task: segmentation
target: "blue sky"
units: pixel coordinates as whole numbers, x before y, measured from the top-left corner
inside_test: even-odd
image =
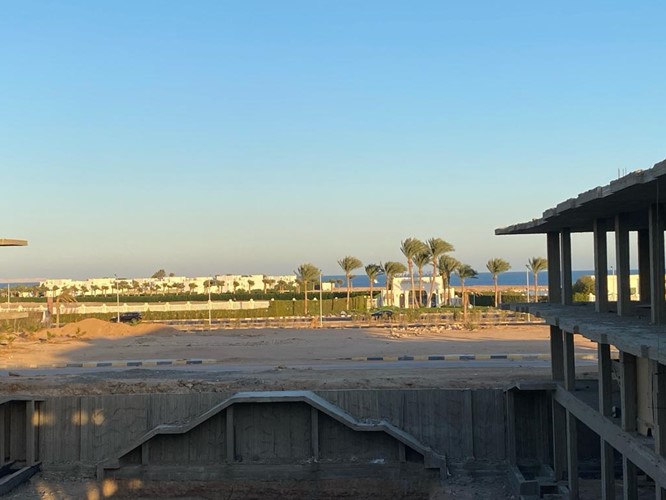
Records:
[[[161,268],[183,275],[222,273],[290,273],[302,262],[312,262],[328,273],[337,273],[337,259],[354,254],[366,263],[400,259],[399,243],[407,237],[442,237],[456,246],[456,257],[482,270],[490,257],[504,257],[520,270],[530,256],[546,254],[543,237],[495,237],[494,228],[534,218],[558,202],[617,177],[617,170],[647,168],[664,159],[666,48],[663,31],[664,2],[620,2],[268,1],[28,1],[4,3],[0,24],[0,170],[2,182],[0,237],[28,238],[30,247],[0,249],[0,277],[82,277],[106,275],[146,276]],[[590,241],[575,239],[574,268],[591,268]]]

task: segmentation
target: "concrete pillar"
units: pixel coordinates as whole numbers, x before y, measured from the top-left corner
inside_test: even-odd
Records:
[[[234,420],[234,406],[229,406],[226,410],[226,459],[228,463],[233,463],[235,460],[235,443]]]
[[[611,417],[612,409],[612,372],[610,352],[610,344],[597,344],[598,355],[599,389],[599,412],[606,417]],[[615,487],[614,454],[613,448],[602,438],[600,439],[601,449],[601,488],[603,500],[613,500],[615,497]]]
[[[550,339],[551,361],[552,377],[554,381],[559,381],[564,384],[564,359],[563,332],[559,327],[550,325]]]
[[[0,466],[4,465],[7,453],[7,449],[5,440],[6,418],[7,413],[5,410],[6,405],[0,405]]]
[[[577,421],[575,416],[571,413],[567,411],[567,423],[566,427],[567,431],[567,473],[570,498],[574,499],[578,499],[579,488],[578,467],[577,438]]]
[[[621,316],[630,314],[630,290],[629,233],[626,216],[622,214],[618,214],[615,218],[615,233],[617,281],[617,314]]]
[[[621,388],[622,424],[622,429],[626,431],[633,432],[637,430],[637,403],[636,394],[637,390],[636,371],[636,356],[621,351],[620,359],[622,384]],[[623,456],[623,489],[624,499],[632,500],[637,499],[637,467],[625,456]]]
[[[35,427],[34,423],[35,419],[35,404],[34,400],[29,400],[25,402],[26,418],[25,424],[26,442],[26,465],[31,467],[35,462]]]
[[[515,400],[515,392],[509,389],[506,393],[507,428],[507,455],[509,464],[516,465],[517,461],[516,450],[516,423]]]
[[[646,304],[650,303],[651,292],[650,269],[650,245],[649,230],[645,229],[637,230],[638,256],[639,284],[639,292],[640,302]]]
[[[315,408],[311,406],[311,434],[312,452],[312,456],[315,462],[319,460],[319,411]]]
[[[553,399],[552,402],[553,440],[553,468],[556,481],[564,480],[567,468],[567,453],[566,426],[567,414],[566,409]]]
[[[561,303],[564,305],[571,305],[573,301],[572,280],[571,240],[571,234],[570,229],[563,229],[560,234],[561,263],[562,299]]]
[[[651,317],[653,324],[664,324],[666,321],[665,288],[664,277],[666,273],[665,267],[664,244],[664,215],[660,205],[653,204],[649,210],[649,243],[650,263]]]
[[[558,304],[562,302],[561,278],[560,247],[560,238],[558,232],[549,232],[547,235],[547,249],[548,271],[548,286],[549,302]]]
[[[655,430],[654,434],[655,452],[662,457],[666,457],[666,366],[652,360],[654,364],[653,403]],[[661,500],[666,500],[666,484],[655,482],[656,495],[656,499]]]
[[[564,338],[564,387],[569,391],[575,391],[575,364],[574,341],[574,333],[563,332]]]
[[[607,237],[606,233],[605,220],[601,219],[594,220],[594,232],[593,234],[595,278],[595,308],[596,312],[608,312],[608,285],[607,281],[608,273],[607,242]]]

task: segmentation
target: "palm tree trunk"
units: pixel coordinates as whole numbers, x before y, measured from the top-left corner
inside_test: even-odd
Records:
[[[494,288],[495,296],[495,305],[496,309],[499,305],[498,302],[498,277],[497,275],[493,275]]]
[[[537,297],[538,289],[538,273],[534,273],[534,302],[537,303],[538,301],[538,295]]]
[[[346,275],[347,286],[347,290],[346,309],[349,310],[350,308],[350,275],[348,272]]]
[[[307,315],[308,313],[308,307],[307,288],[307,281],[304,281],[304,314]]]
[[[371,277],[370,282],[370,309],[372,309],[373,303],[373,281],[374,281]]]
[[[410,276],[411,290],[411,295],[410,300],[408,306],[408,308],[412,308],[415,304],[415,283],[413,275],[413,267],[411,259],[408,259],[408,271]]]
[[[423,273],[422,268],[419,268],[418,271],[419,291],[419,293],[417,297],[417,303],[419,307],[422,307],[422,301],[423,281],[422,283]]]
[[[435,278],[437,275],[437,267],[436,260],[433,260],[432,265],[433,265],[433,269],[431,279],[429,290],[427,298],[427,307],[430,307],[432,303],[432,298],[434,291],[434,282]]]
[[[463,308],[463,321],[467,321],[467,307],[466,292],[465,288],[464,279],[461,279],[462,298]]]

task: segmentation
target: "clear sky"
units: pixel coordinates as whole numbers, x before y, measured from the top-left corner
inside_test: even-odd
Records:
[[[290,273],[301,263],[312,262],[326,273],[338,273],[337,260],[351,254],[367,263],[401,259],[399,244],[406,237],[442,237],[456,246],[455,257],[482,270],[490,257],[504,257],[519,271],[530,256],[545,255],[545,237],[494,237],[494,228],[532,219],[561,201],[617,177],[618,170],[646,169],[666,157],[666,47],[664,2],[569,1],[553,2],[517,1],[248,1],[3,1],[0,19],[0,236],[29,239],[29,247],[0,249],[0,278],[35,277],[148,276],[160,267],[180,275],[209,275],[213,273]],[[576,240],[574,268],[592,267],[588,242]]]

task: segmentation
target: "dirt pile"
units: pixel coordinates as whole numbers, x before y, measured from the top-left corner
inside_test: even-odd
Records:
[[[132,325],[121,323],[113,323],[93,318],[89,318],[80,321],[67,324],[59,328],[53,327],[42,329],[30,335],[31,339],[48,340],[54,338],[73,338],[78,339],[111,338],[129,337],[151,335],[171,336],[180,332],[176,329],[159,324],[142,324]]]

